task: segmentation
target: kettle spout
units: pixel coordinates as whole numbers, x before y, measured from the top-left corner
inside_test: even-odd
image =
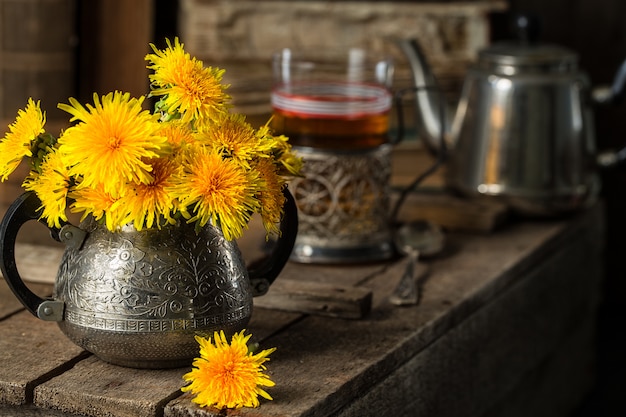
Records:
[[[436,79],[418,42],[414,39],[401,39],[396,41],[399,48],[407,57],[413,77],[416,105],[416,125],[419,137],[424,139],[428,148],[435,153],[439,151],[444,137],[449,141],[451,121],[451,112],[445,102]]]

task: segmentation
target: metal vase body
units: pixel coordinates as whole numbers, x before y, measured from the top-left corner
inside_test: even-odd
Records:
[[[242,330],[248,323],[252,310],[252,292],[247,273],[241,254],[235,242],[226,240],[218,228],[208,225],[196,233],[193,225],[182,223],[157,229],[135,230],[131,225],[114,233],[93,221],[86,221],[79,227],[89,233],[80,248],[66,248],[57,276],[54,291],[54,299],[65,303],[64,319],[58,323],[64,334],[75,343],[106,361],[125,366],[144,368],[162,368],[188,365],[199,349],[193,335],[212,335],[215,330],[224,330],[227,334]]]
[[[516,211],[529,215],[552,215],[579,209],[596,200],[601,186],[595,159],[596,150],[592,115],[589,103],[589,83],[584,75],[571,71],[545,71],[538,72],[523,70],[498,71],[477,67],[468,72],[453,129],[454,148],[449,157],[447,180],[449,186],[465,195],[473,196],[484,195],[501,197]]]
[[[175,224],[138,231],[131,224],[113,232],[90,218],[77,227],[69,223],[50,228],[51,237],[67,245],[55,282],[53,298],[44,299],[32,292],[21,277],[17,267],[15,246],[21,227],[27,222],[39,219],[41,202],[35,193],[27,192],[18,197],[8,208],[0,223],[0,269],[9,288],[30,313],[42,320],[57,322],[65,335],[75,343],[104,360],[118,365],[140,368],[167,368],[189,366],[200,350],[194,336],[212,336],[214,331],[223,331],[229,336],[247,326],[252,313],[252,297],[264,295],[283,269],[293,248],[298,228],[297,209],[293,195],[284,187],[284,212],[280,222],[280,234],[271,251],[247,269],[236,242],[225,239],[221,229],[210,224],[200,228],[183,220]]]

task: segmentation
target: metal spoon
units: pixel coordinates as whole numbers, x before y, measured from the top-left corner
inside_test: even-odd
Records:
[[[398,251],[408,256],[409,260],[403,275],[396,287],[389,297],[389,301],[395,305],[414,305],[418,303],[420,298],[420,282],[428,270],[422,264],[422,269],[418,271],[418,260],[420,256],[429,257],[436,255],[443,249],[445,241],[445,237],[440,227],[430,221],[420,220],[404,224],[395,231],[394,241]]]

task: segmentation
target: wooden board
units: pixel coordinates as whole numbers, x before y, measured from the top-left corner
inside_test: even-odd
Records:
[[[334,284],[327,284],[310,281],[279,279],[274,282],[266,295],[256,298],[254,302],[256,307],[298,312],[308,314],[312,314],[353,319],[362,319],[371,311],[372,297],[372,291],[365,288]]]
[[[74,87],[76,70],[75,55],[75,38],[76,0],[28,0],[14,1],[0,0],[0,138],[7,130],[7,125],[15,120],[18,110],[25,107],[29,98],[40,101],[42,110],[46,112],[48,121],[68,120],[62,110],[57,109],[57,104],[76,94]],[[51,27],[50,22],[55,22]],[[51,125],[47,123],[46,128]]]
[[[16,258],[16,263],[21,277],[26,281],[36,283],[42,283],[53,284],[55,280],[58,269],[63,253],[63,246],[47,246],[28,243],[17,243],[15,248]]]
[[[17,298],[13,294],[5,281],[0,276],[0,320],[21,310],[24,308]],[[43,297],[51,295],[52,291],[52,285],[40,284],[34,283],[36,284],[28,284],[29,288],[39,296]]]
[[[373,413],[378,416],[409,415],[435,415],[439,417],[466,415],[481,416],[512,390],[516,383],[537,367],[586,321],[597,306],[598,298],[588,294],[598,294],[599,280],[589,279],[597,265],[589,262],[585,258],[591,248],[583,245],[558,252],[550,266],[531,269],[525,279],[506,288],[500,296],[484,303],[465,320],[449,330],[432,344],[427,346],[394,372],[380,384],[359,394],[359,387],[352,388],[354,402],[339,415],[352,416]],[[584,334],[585,360],[589,361],[594,355],[588,344],[594,337],[588,322]],[[455,375],[455,378],[442,378],[441,375]],[[510,415],[505,411],[500,415]],[[465,389],[459,389],[461,383]]]
[[[597,208],[569,221],[516,223],[490,235],[450,234],[448,250],[442,257],[427,261],[432,271],[425,283],[422,301],[418,306],[398,307],[389,304],[387,297],[399,279],[405,266],[403,262],[340,267],[288,264],[280,278],[308,280],[321,283],[362,287],[372,292],[372,311],[364,319],[352,320],[255,308],[249,329],[263,348],[276,347],[267,370],[277,385],[269,390],[275,401],[262,401],[261,408],[239,410],[233,414],[246,416],[363,415],[365,411],[386,410],[379,415],[403,415],[410,409],[428,417],[430,411],[441,411],[440,416],[452,415],[459,410],[472,417],[498,407],[527,376],[540,368],[568,339],[572,331],[586,318],[592,320],[597,302],[601,254],[601,208]],[[92,416],[134,416],[197,417],[218,414],[193,405],[188,394],[180,395],[181,377],[188,369],[161,371],[137,371],[105,364],[91,356],[32,383],[34,404],[42,409],[51,408]],[[33,342],[52,328],[59,336],[55,323],[42,323],[33,318],[37,333],[26,338],[31,354],[22,361],[14,339],[4,361],[14,361],[26,370],[38,356],[46,365],[48,346]],[[27,316],[25,312],[0,321],[0,325]],[[578,363],[570,363],[569,369],[578,369]],[[14,371],[11,377],[19,380],[19,373]],[[24,323],[17,323],[15,328],[26,328]],[[591,353],[589,348],[584,348],[584,357]],[[588,331],[580,338],[587,340]]]
[[[23,311],[7,320],[0,321],[0,364],[0,404],[18,405],[27,403],[32,401],[33,395],[32,391],[35,385],[71,367],[73,363],[86,355],[83,350],[72,343],[63,335],[56,324],[39,320],[27,312]]]
[[[36,387],[34,394],[34,403],[43,408],[57,409],[65,412],[115,416],[152,417],[156,415],[164,403],[180,394],[179,388],[185,383],[181,376],[188,370],[183,369],[165,370],[141,370],[121,367],[108,364],[92,356],[78,363],[70,370]]]
[[[399,213],[399,221],[422,220],[428,220],[440,226],[449,231],[454,231],[478,233],[491,233],[505,225],[510,219],[510,210],[505,204],[497,200],[486,197],[473,199],[459,197],[440,191],[436,192],[412,193],[407,196],[405,203]]]

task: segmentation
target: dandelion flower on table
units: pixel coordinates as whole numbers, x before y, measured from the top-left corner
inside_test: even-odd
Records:
[[[249,351],[247,343],[251,335],[244,336],[245,330],[234,334],[229,345],[223,331],[214,333],[213,339],[195,336],[200,346],[200,356],[194,360],[192,370],[182,377],[191,383],[181,389],[184,393],[189,391],[195,395],[193,402],[203,407],[213,406],[220,409],[227,408],[256,407],[260,405],[259,396],[272,401],[272,397],[261,387],[271,387],[276,384],[264,373],[266,369],[264,363],[269,361],[269,356],[276,348],[267,349],[255,354]]]
[[[148,182],[152,179],[150,174],[151,166],[145,162],[146,159],[156,157],[167,148],[167,139],[157,134],[159,127],[158,118],[142,108],[143,98],[130,98],[130,94],[118,92],[106,94],[101,99],[94,93],[94,107],[88,104],[86,109],[77,100],[70,98],[70,104],[58,104],[59,108],[66,111],[72,115],[71,121],[80,122],[64,131],[58,142],[70,166],[70,174],[81,178],[79,187],[93,187],[101,184],[105,192],[115,196],[119,195],[119,184],[126,182]]]
[[[28,157],[32,156],[31,146],[33,142],[40,134],[44,133],[44,126],[46,121],[45,114],[41,110],[39,100],[35,103],[31,97],[24,109],[18,110],[18,114],[15,122],[9,125],[9,131],[0,142],[0,181],[5,181],[8,177],[18,166],[24,157]]]
[[[151,83],[151,96],[163,96],[158,104],[158,108],[171,116],[179,116],[184,123],[193,122],[197,125],[209,121],[214,120],[227,111],[230,97],[225,91],[228,86],[222,83],[224,70],[210,67],[204,67],[203,63],[185,52],[182,44],[175,38],[173,46],[168,39],[166,49],[160,50],[151,44],[154,53],[148,55],[144,58],[152,64],[147,67],[155,72],[149,76]]]

